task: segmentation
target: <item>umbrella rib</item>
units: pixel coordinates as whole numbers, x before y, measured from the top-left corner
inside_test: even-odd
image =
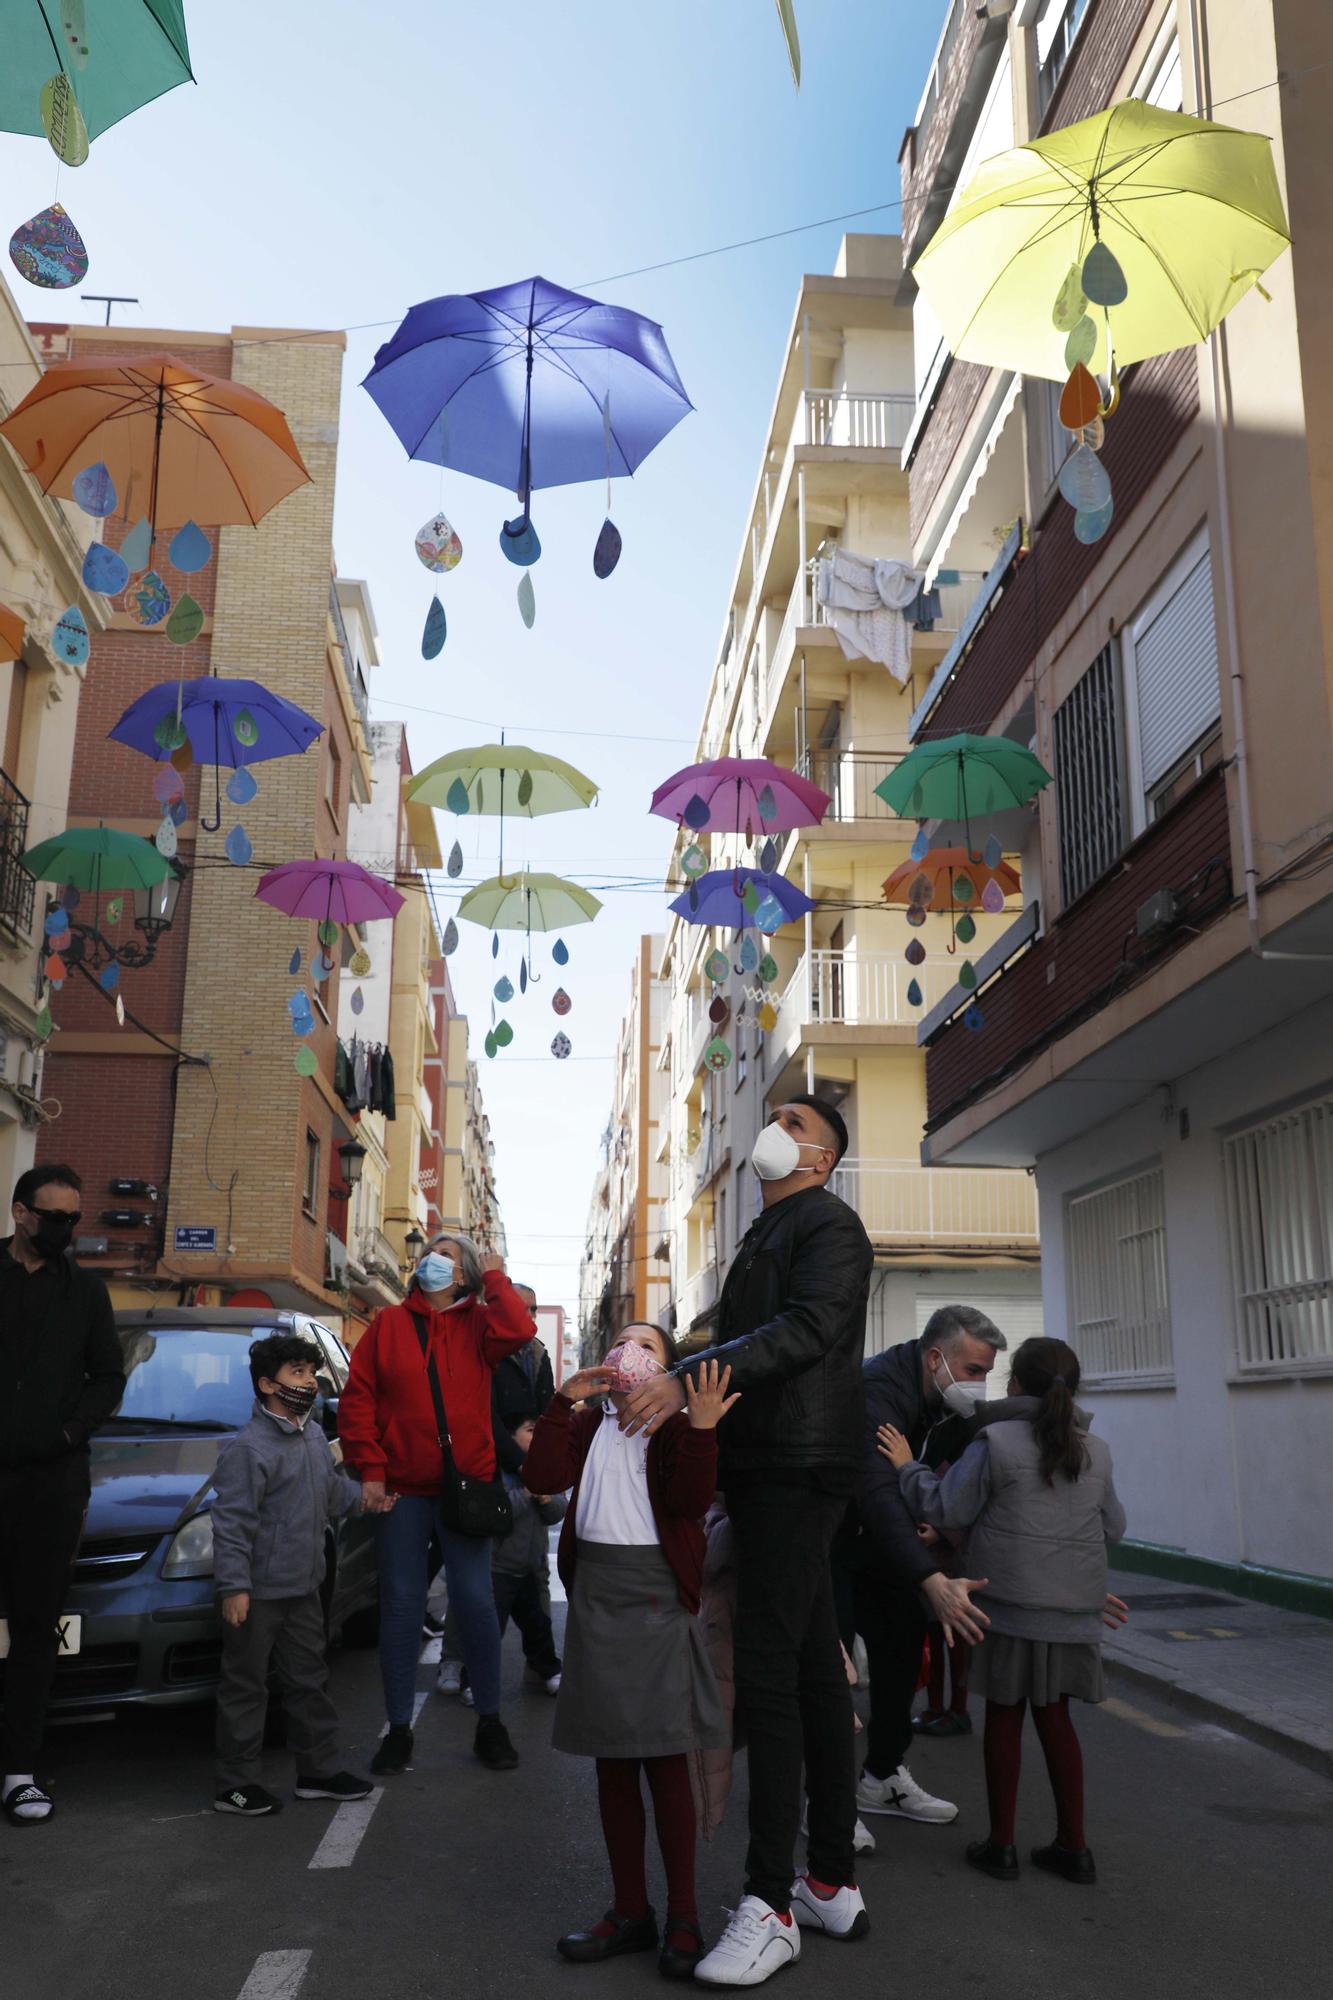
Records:
[[[1182,308],[1201,341],[1205,341],[1209,336],[1209,329],[1200,322],[1192,306],[1171,270],[1156,247],[1124,216],[1120,214],[1117,204],[1113,201],[1109,204],[1112,213],[1124,229],[1152,257],[1175,294]]]
[[[1063,222],[1068,211],[1078,206],[1080,201],[1086,204],[1086,195],[1067,202],[1058,214],[1031,235],[1006,261],[978,300],[958,336],[959,343],[965,339],[993,294],[1021,257],[1035,248]]]

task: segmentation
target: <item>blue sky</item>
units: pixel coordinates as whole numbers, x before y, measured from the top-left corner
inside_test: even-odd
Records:
[[[613,497],[625,553],[612,580],[594,580],[590,553],[605,510],[603,486],[538,496],[537,621],[527,633],[513,604],[516,576],[495,547],[505,500],[499,489],[409,462],[359,384],[390,325],[348,335],[335,540],[340,571],[367,578],[382,632],[376,710],[405,719],[417,768],[449,748],[492,739],[495,726],[573,761],[603,786],[594,811],[526,823],[506,853],[595,883],[662,872],[669,830],[645,812],[653,786],[691,754],[800,273],[830,269],[844,224],[609,284],[612,274],[898,197],[897,152],[943,18],[943,0],[797,0],[805,79],[795,94],[772,0],[581,0],[482,7],[389,0],[194,0],[186,7],[198,87],[178,90],[99,139],[82,170],[61,172],[59,193],[90,248],[89,290],[139,295],[125,323],[207,329],[240,325],[347,327],[395,319],[415,300],[541,274],[576,289],[586,286],[661,322],[696,409]],[[549,1008],[557,970],[506,1010],[516,1033],[509,1051],[481,1066],[512,1260],[550,1302],[572,1307],[589,1193],[610,1101],[610,1062],[637,935],[662,926],[662,892],[608,889],[596,925],[569,934],[571,1014],[559,1022]],[[465,561],[441,586],[451,629],[443,655],[428,665],[419,654],[431,583],[412,552],[415,528],[442,503],[464,540]],[[56,163],[43,142],[0,136],[8,228],[54,199]],[[474,932],[450,963],[479,1046],[496,973],[487,937]],[[494,821],[462,823],[467,878],[494,871]],[[30,318],[101,315],[29,286],[5,270]],[[557,1026],[569,1032],[577,1060],[556,1064],[548,1048]],[[895,229],[894,208],[845,227]]]

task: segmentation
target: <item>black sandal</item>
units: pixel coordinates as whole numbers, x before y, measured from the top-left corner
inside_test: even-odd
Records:
[[[54,1816],[55,1803],[41,1787],[34,1783],[15,1787],[2,1801],[4,1812],[12,1824],[21,1828],[45,1824]],[[45,1805],[46,1811],[34,1816],[29,1814],[21,1815],[17,1808],[35,1805]]]

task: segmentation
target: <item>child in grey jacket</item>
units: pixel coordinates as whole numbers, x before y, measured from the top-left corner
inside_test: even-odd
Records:
[[[345,1801],[369,1796],[371,1782],[336,1768],[338,1721],[329,1693],[321,1596],[328,1525],[362,1506],[360,1487],[341,1474],[323,1430],[308,1420],[318,1392],[319,1350],[300,1334],[273,1333],[251,1345],[250,1368],[257,1399],[251,1420],[222,1448],[214,1478],[216,1498],[212,1511],[216,1591],[223,1620],[223,1659],[217,1702],[217,1811],[257,1818],[281,1810],[280,1801],[258,1782],[270,1671],[279,1685],[297,1762],[296,1797]]]

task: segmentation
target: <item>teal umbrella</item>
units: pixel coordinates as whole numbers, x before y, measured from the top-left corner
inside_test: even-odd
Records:
[[[21,865],[36,879],[93,891],[151,888],[173,873],[172,864],[153,843],[137,835],[106,827],[75,827],[34,845],[21,856]]]
[[[192,77],[182,0],[40,0],[12,0],[4,9],[4,54],[0,69],[0,130],[41,135],[45,129],[41,100],[44,86],[62,73],[91,140],[139,108]]]
[[[1051,781],[1051,776],[1031,750],[1009,738],[963,733],[919,743],[873,790],[893,811],[903,817],[964,821],[969,851],[971,847],[970,816],[1006,810],[1026,803]]]

